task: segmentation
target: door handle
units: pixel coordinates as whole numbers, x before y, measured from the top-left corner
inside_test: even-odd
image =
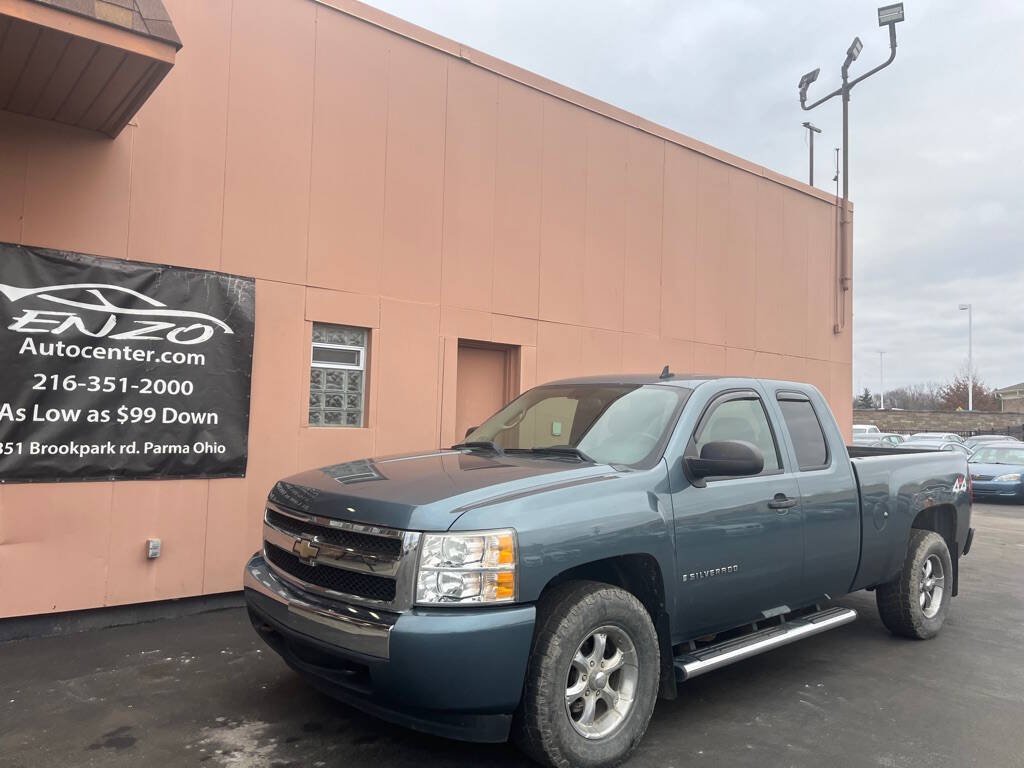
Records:
[[[789,509],[797,505],[799,499],[787,497],[785,494],[780,493],[775,495],[773,499],[767,503],[769,508],[784,511]]]

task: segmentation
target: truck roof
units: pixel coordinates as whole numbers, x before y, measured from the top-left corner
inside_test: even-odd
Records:
[[[800,382],[769,379],[761,379],[754,377],[683,373],[673,373],[672,378],[661,378],[659,373],[625,373],[623,374],[606,374],[567,378],[549,382],[545,384],[567,385],[593,384],[602,385],[633,385],[656,384],[683,387],[692,389],[709,381],[730,379],[739,382],[760,381],[775,384],[788,384],[796,387],[805,388],[810,385]]]
[[[545,383],[561,385],[569,384],[574,385],[586,384],[609,385],[630,385],[659,384],[692,388],[708,380],[724,378],[720,376],[702,375],[683,373],[675,373],[669,378],[662,378],[656,373],[638,373],[632,374],[627,373],[623,374],[606,374],[566,378]]]

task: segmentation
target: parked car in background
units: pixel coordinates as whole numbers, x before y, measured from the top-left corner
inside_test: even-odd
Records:
[[[899,446],[900,448],[918,450],[951,451],[966,456],[970,456],[972,452],[968,447],[961,442],[949,440],[929,439],[915,439],[906,441]]]
[[[906,438],[902,434],[878,432],[879,433],[855,434],[853,440],[853,445],[880,447],[896,447],[902,444]]]
[[[867,424],[853,424],[853,436],[869,434],[879,434],[880,432],[879,428],[875,425]]]
[[[1016,442],[991,443],[979,445],[969,460],[969,468],[973,485],[974,496],[978,498],[1003,498],[1024,502],[1024,443]]]
[[[920,432],[913,434],[906,438],[907,441],[916,441],[920,440],[933,441],[941,441],[954,442],[963,444],[964,440],[961,436],[955,433],[929,432]]]
[[[989,443],[1015,442],[1020,443],[1018,438],[1007,435],[1002,435],[990,434],[988,435],[976,435],[966,439],[965,443],[969,448],[976,449],[979,445]]]
[[[880,433],[877,436],[878,442],[885,446],[887,445],[892,446],[897,446],[905,442],[906,438],[904,435],[896,433]]]

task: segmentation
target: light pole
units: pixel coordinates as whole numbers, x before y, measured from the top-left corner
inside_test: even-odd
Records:
[[[809,140],[809,185],[814,186],[814,134],[823,132],[818,128],[808,121],[805,121],[802,125],[808,130]]]
[[[880,362],[880,410],[884,410],[884,356],[885,352],[880,350],[878,353]]]
[[[968,339],[969,343],[968,356],[968,411],[973,411],[973,316],[972,304],[958,304],[959,311],[968,311]]]
[[[848,196],[848,120],[850,93],[855,85],[891,64],[896,54],[896,39],[895,24],[904,20],[903,2],[878,8],[879,27],[889,27],[890,55],[886,61],[853,80],[849,80],[848,75],[849,67],[858,57],[863,47],[860,37],[855,37],[848,50],[841,70],[842,84],[839,88],[811,104],[806,104],[807,92],[810,85],[815,82],[820,72],[819,68],[807,73],[801,77],[798,85],[801,107],[805,111],[813,109],[836,96],[842,96],[842,148],[843,152],[842,165],[842,206],[840,214],[840,289],[845,292],[850,289],[851,273],[846,233]],[[841,322],[837,327],[837,333],[841,326]]]

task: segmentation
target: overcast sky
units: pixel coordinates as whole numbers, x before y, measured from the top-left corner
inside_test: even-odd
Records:
[[[897,60],[887,69],[858,85],[851,99],[850,194],[855,205],[854,290],[854,389],[879,388],[878,350],[885,350],[885,388],[950,378],[967,360],[967,313],[956,310],[959,302],[974,304],[974,361],[981,379],[999,387],[1024,380],[1024,91],[1024,3],[1019,0],[908,0],[905,23],[899,24]],[[822,74],[809,93],[812,100],[837,86],[844,53],[855,34],[864,41],[864,50],[850,75],[865,71],[888,56],[888,33],[877,26],[876,3],[857,0],[448,0],[371,0],[372,4],[415,23],[790,176],[806,179],[807,151],[802,121],[809,118],[825,131],[816,140],[816,183],[832,191],[833,151],[842,138],[838,98],[807,114],[799,110],[796,85],[802,73],[821,66]]]

